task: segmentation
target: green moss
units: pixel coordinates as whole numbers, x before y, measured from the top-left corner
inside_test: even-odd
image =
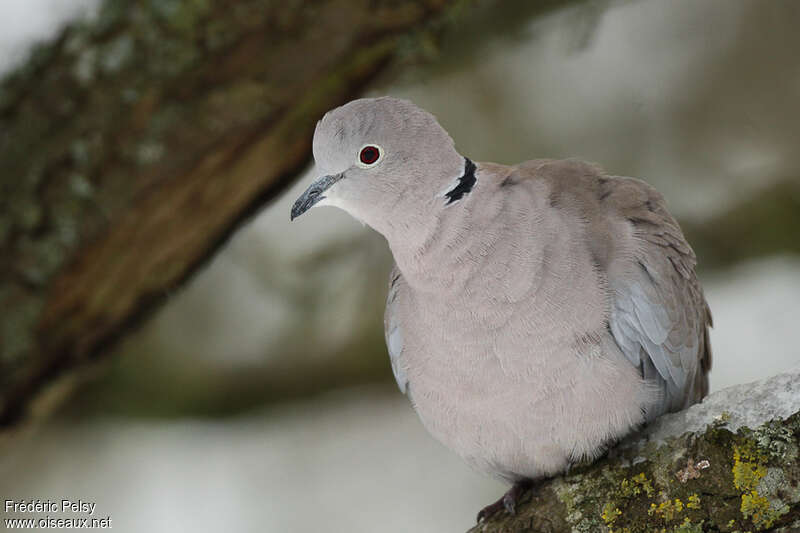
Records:
[[[0,289],[0,304],[4,304],[4,309],[13,304],[15,312],[7,315],[4,320],[0,322],[0,340],[2,341],[0,353],[0,359],[4,363],[9,363],[20,359],[33,348],[35,340],[30,331],[38,318],[42,308],[42,302],[38,300],[23,299],[16,288],[5,290]]]
[[[94,34],[101,35],[111,31],[125,22],[129,17],[129,11],[134,4],[129,0],[104,0],[101,4],[98,16],[96,21],[91,28]]]
[[[167,23],[171,29],[184,34],[189,34],[195,30],[199,22],[209,11],[211,6],[209,0],[150,0],[149,6],[159,19]]]

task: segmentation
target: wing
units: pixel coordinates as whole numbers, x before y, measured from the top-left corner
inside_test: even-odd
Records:
[[[695,274],[696,258],[674,218],[668,213],[662,196],[645,182],[631,178],[607,176],[596,166],[575,160],[532,160],[517,166],[500,186],[526,179],[544,182],[550,205],[583,222],[587,235],[587,244],[597,270],[605,276],[610,300],[608,326],[611,335],[627,359],[640,370],[642,376],[660,389],[661,399],[646,409],[646,418],[651,420],[663,413],[684,408],[702,399],[708,392],[707,374],[711,365],[711,353],[707,330],[712,325],[711,315]]]
[[[400,325],[398,309],[398,294],[403,283],[401,275],[396,266],[391,270],[389,289],[387,297],[387,303],[384,317],[385,335],[386,343],[394,376],[400,390],[403,394],[407,393],[408,382],[402,359],[402,355],[404,343],[402,331]]]
[[[629,178],[600,179],[600,187],[607,190],[607,201],[617,205],[615,211],[626,219],[633,231],[626,237],[632,241],[632,253],[623,259],[627,264],[609,268],[607,272],[612,302],[609,320],[609,328],[617,344],[628,359],[640,369],[644,378],[658,385],[662,393],[661,401],[646,413],[649,421],[665,412],[680,410],[701,400],[708,392],[707,374],[711,365],[711,354],[707,330],[712,324],[711,314],[695,273],[696,258],[675,220],[668,212],[660,194],[643,182]]]

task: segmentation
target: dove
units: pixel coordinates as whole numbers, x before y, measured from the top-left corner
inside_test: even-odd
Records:
[[[381,97],[355,100],[328,112],[317,124],[312,143],[315,164],[322,175],[297,200],[290,211],[293,220],[313,207],[334,205],[384,235],[393,256],[385,315],[385,338],[395,379],[429,433],[477,470],[510,483],[509,492],[479,513],[478,520],[504,510],[512,514],[521,495],[538,480],[564,473],[575,463],[594,460],[617,441],[662,414],[687,408],[707,395],[711,356],[709,332],[713,320],[695,271],[696,257],[660,194],[642,180],[609,175],[595,165],[576,160],[535,159],[511,166],[473,161],[457,151],[454,142],[433,115],[404,99]]]

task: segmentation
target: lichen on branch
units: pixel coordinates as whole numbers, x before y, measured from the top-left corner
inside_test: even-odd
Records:
[[[567,475],[541,482],[532,491],[515,516],[501,514],[473,528],[473,532],[517,533],[522,532],[559,533],[563,532],[668,533],[795,531],[800,527],[800,369],[758,382],[731,387],[711,395],[702,403],[682,412],[667,415],[614,448],[601,461],[574,469]]]

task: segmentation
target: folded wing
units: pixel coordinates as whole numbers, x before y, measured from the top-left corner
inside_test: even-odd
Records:
[[[614,185],[608,199],[615,204],[615,212],[625,218],[632,228],[633,252],[624,265],[616,265],[608,270],[608,282],[612,300],[608,328],[624,354],[641,372],[644,378],[657,384],[662,393],[661,401],[647,411],[647,418],[652,419],[665,412],[679,410],[699,401],[709,392],[707,374],[712,363],[707,329],[711,326],[711,315],[695,273],[696,258],[674,218],[667,212],[661,195],[641,181],[628,178],[612,178]]]

